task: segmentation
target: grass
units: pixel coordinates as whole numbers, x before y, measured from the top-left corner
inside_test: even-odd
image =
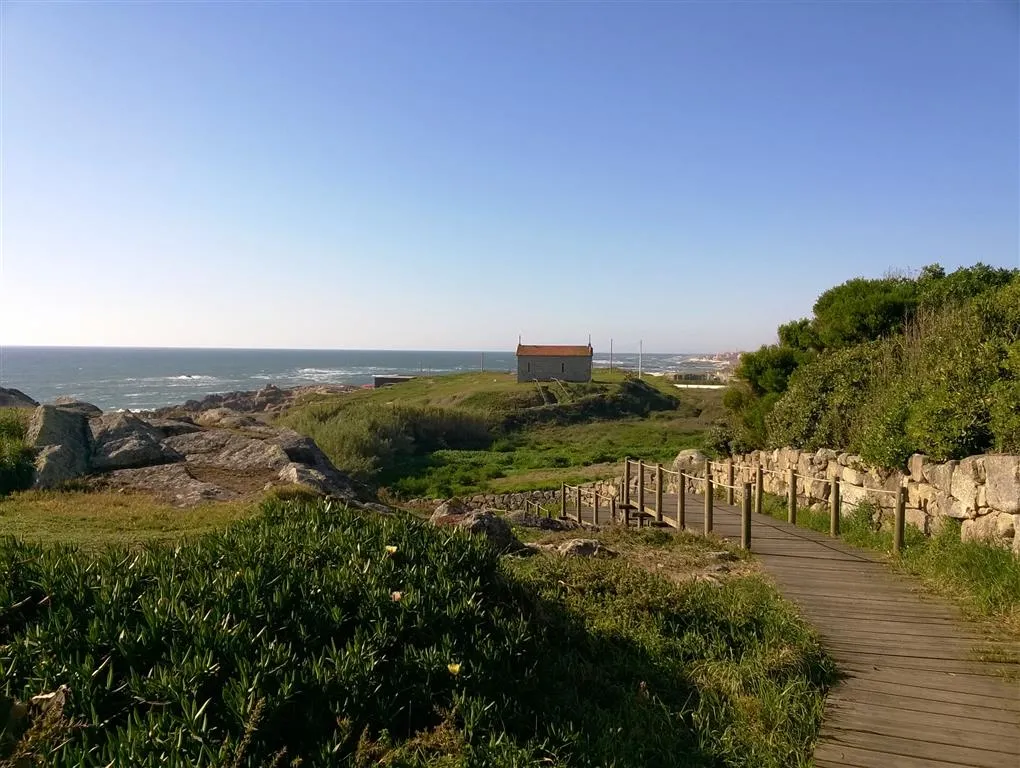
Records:
[[[721,415],[721,393],[710,390],[676,390],[670,383],[653,376],[641,383],[618,372],[599,371],[591,384],[517,384],[513,376],[501,374],[468,374],[418,379],[388,388],[342,395],[309,398],[283,415],[280,422],[312,437],[340,469],[353,473],[357,479],[385,488],[392,498],[445,497],[483,492],[507,492],[557,487],[561,481],[578,482],[612,476],[623,456],[632,455],[669,462],[680,450],[701,445],[703,432]]]
[[[808,765],[832,668],[816,638],[771,586],[753,575],[718,582],[672,583],[626,561],[501,557],[484,540],[401,516],[367,515],[338,506],[273,503],[258,516],[177,545],[153,544],[134,551],[118,547],[95,552],[0,539],[0,666],[6,671],[0,691],[0,760],[55,766],[156,765],[235,766],[293,765],[490,766],[760,766],[764,768]],[[663,556],[692,557],[712,543],[648,532],[634,546],[660,550]],[[56,691],[50,709],[20,703]]]
[[[223,528],[230,523],[252,513],[252,502],[228,502],[210,503],[187,509],[181,509],[159,502],[144,494],[107,492],[59,491],[26,491],[0,499],[0,535],[9,535],[40,544],[68,543],[91,549],[112,545],[131,546],[149,542],[175,540],[188,535],[197,535]]]
[[[930,538],[913,525],[905,525],[903,550],[899,556],[890,556],[890,563],[899,570],[916,576],[929,591],[953,600],[970,616],[977,619],[990,619],[1013,636],[1020,638],[1020,561],[1008,550],[973,541],[964,543],[960,538],[960,526],[956,521],[945,520],[940,530]],[[891,554],[892,532],[874,523],[876,508],[863,502],[852,513],[841,518],[841,536],[848,544]],[[829,513],[798,508],[797,524],[826,534],[829,530]],[[786,499],[767,494],[763,499],[763,511],[779,519],[787,519]]]
[[[464,451],[442,450],[409,459],[380,474],[379,482],[403,497],[446,497],[481,492],[507,492],[557,487],[562,482],[574,482],[611,477],[620,471],[620,463],[625,456],[639,456],[669,463],[680,450],[700,445],[700,432],[696,418],[674,416],[672,412],[662,412],[651,418],[635,418],[558,426],[539,426],[513,433],[497,440],[486,450]]]
[[[30,487],[33,476],[33,452],[25,441],[30,413],[29,409],[9,408],[0,408],[0,498],[8,493]]]

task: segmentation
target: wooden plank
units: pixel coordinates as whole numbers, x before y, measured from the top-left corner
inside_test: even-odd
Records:
[[[835,717],[838,721],[860,725],[876,719],[879,727],[883,727],[886,723],[897,722],[914,726],[921,730],[933,728],[938,731],[934,738],[935,742],[945,733],[962,729],[964,734],[961,738],[967,738],[973,734],[999,737],[1007,742],[1020,738],[1020,720],[992,719],[972,716],[968,714],[958,715],[939,714],[906,709],[899,707],[849,701],[832,701],[827,704],[826,717]],[[953,735],[954,743],[958,743],[958,738]]]
[[[901,698],[916,698],[928,701],[938,701],[978,707],[988,707],[1011,712],[1020,713],[1020,699],[1006,695],[993,696],[985,693],[972,693],[934,688],[919,685],[909,686],[899,681],[888,681],[874,677],[862,678],[853,678],[852,685],[842,686],[855,691],[870,691],[895,695]],[[1004,691],[1008,689],[1004,686],[997,686],[998,690]]]
[[[815,766],[825,762],[843,768],[976,768],[969,763],[949,762],[938,759],[917,758],[827,741],[822,741],[815,750]]]
[[[880,706],[903,712],[912,712],[951,716],[955,718],[979,718],[991,721],[1011,722],[1015,714],[992,706],[980,706],[966,705],[953,701],[946,702],[859,689],[849,689],[841,687],[830,693],[826,702],[833,705],[852,703],[870,706]]]
[[[837,725],[823,723],[821,740],[840,747],[860,748],[898,756],[886,764],[900,766],[899,760],[906,757],[936,761],[945,761],[975,768],[1017,768],[1016,755],[992,750],[916,740],[907,735],[908,729],[904,728],[902,736],[887,735],[842,728]]]

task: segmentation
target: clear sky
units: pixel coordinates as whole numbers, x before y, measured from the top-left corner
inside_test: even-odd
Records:
[[[509,349],[521,333],[527,343],[593,341],[595,346],[668,352],[744,349],[772,340],[778,323],[808,314],[818,293],[851,277],[928,264],[1020,266],[1020,18],[1017,2],[306,3],[4,2],[2,6],[2,265],[0,273],[0,344],[442,349]]]

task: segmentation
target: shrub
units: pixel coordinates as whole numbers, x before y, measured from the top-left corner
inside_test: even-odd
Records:
[[[61,768],[114,765],[267,766],[401,765],[495,766],[556,765],[677,766],[762,766],[772,768],[805,763],[820,720],[823,688],[832,672],[815,637],[768,584],[756,578],[679,586],[619,562],[554,560],[502,561],[485,540],[399,516],[373,516],[342,508],[272,503],[262,516],[183,544],[89,554],[73,549],[46,549],[0,538],[0,665],[5,671],[0,697],[5,717],[16,701],[66,688],[66,699],[48,723],[37,709],[9,724],[0,737],[0,756]]]
[[[27,430],[27,412],[22,409],[0,409],[0,497],[14,491],[27,489],[31,486],[34,474],[33,451],[25,441]]]
[[[870,343],[823,354],[797,371],[791,378],[788,390],[776,403],[767,419],[768,444],[776,447],[791,445],[814,450],[821,447],[842,446],[849,445],[853,429],[863,402],[867,399],[876,371],[876,365],[883,355],[881,344]]]

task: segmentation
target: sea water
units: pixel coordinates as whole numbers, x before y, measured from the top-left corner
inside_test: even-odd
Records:
[[[370,385],[375,375],[418,374],[441,374],[481,370],[500,372],[517,370],[514,352],[321,350],[183,349],[20,347],[0,347],[0,386],[17,388],[42,403],[65,395],[91,402],[105,410],[145,410],[202,398],[209,394],[262,388],[269,384],[283,387],[322,384]],[[720,364],[703,355],[677,354],[643,354],[642,369],[649,374],[671,372],[697,373],[719,370]],[[638,354],[614,354],[613,365],[637,370]],[[609,367],[609,354],[595,353],[594,366]]]

